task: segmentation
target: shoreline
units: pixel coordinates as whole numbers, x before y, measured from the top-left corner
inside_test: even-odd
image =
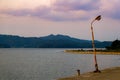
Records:
[[[71,76],[63,78],[56,79],[59,80],[120,80],[120,66],[116,67],[114,67],[101,70],[100,69],[101,73],[88,72],[86,73],[80,74],[80,76],[77,75],[77,71],[76,74],[76,75]],[[93,51],[91,50],[66,50],[63,52],[74,54],[93,54]],[[102,55],[120,55],[120,52],[114,51],[107,51],[103,50],[99,50],[95,52],[97,53],[95,54]]]
[[[93,54],[93,51],[89,50],[66,50],[63,52],[74,54]],[[106,51],[102,50],[100,51],[96,51],[96,55],[97,54],[110,55],[120,55],[120,52],[114,51]]]
[[[120,80],[120,67],[112,67],[114,68],[109,68],[102,70],[101,69],[101,73],[87,72],[89,73],[80,74],[80,76],[77,76],[77,75],[64,78],[60,78],[57,80]]]

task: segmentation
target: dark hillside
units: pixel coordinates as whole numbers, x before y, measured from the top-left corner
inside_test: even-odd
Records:
[[[11,48],[9,47],[14,48],[90,48],[92,47],[91,42],[90,40],[86,40],[74,38],[64,35],[54,35],[52,34],[47,36],[41,37],[23,37],[8,35],[0,35],[0,48]],[[111,44],[111,42],[106,42],[108,41],[104,42],[96,41],[95,42],[96,47],[101,48],[105,48],[106,46],[110,46]]]

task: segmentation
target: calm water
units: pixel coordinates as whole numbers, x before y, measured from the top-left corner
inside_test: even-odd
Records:
[[[0,80],[56,80],[57,78],[70,76],[76,74],[76,70],[79,69],[81,70],[81,73],[89,72],[94,70],[94,64],[93,55],[77,54],[70,54],[62,52],[66,49],[0,49]],[[120,56],[118,55],[97,55],[97,57],[100,70],[101,69],[112,67],[120,66]]]

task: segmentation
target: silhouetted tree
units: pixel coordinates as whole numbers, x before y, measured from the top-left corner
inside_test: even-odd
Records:
[[[107,47],[105,47],[109,50],[120,50],[120,40],[116,40],[112,42],[111,46]]]

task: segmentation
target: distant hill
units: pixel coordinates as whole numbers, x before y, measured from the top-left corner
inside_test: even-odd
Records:
[[[24,37],[9,35],[0,35],[0,48],[90,48],[92,47],[91,42],[90,40],[85,40],[81,39],[73,38],[69,36],[63,35],[59,35],[61,34],[55,35],[52,34],[47,36],[41,37]],[[110,46],[112,42],[104,41],[105,42],[95,41],[95,44],[97,48],[105,48],[106,46]]]

